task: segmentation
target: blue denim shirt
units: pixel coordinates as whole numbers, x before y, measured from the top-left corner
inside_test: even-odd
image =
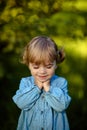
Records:
[[[22,78],[19,87],[19,91],[18,89],[16,93],[13,97],[13,99],[17,106],[22,110],[19,118],[17,130],[69,130],[69,126],[67,118],[65,111],[67,107],[68,107],[71,100],[71,98],[68,94],[67,85],[67,80],[61,77],[55,75],[51,78],[50,89],[48,92],[43,91],[45,90],[41,90],[35,85],[34,81],[34,77],[32,76],[24,78]]]

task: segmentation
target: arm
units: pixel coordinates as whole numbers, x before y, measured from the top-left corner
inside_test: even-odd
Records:
[[[70,96],[68,94],[67,85],[67,81],[63,78],[59,78],[57,82],[59,83],[56,83],[52,84],[51,88],[48,92],[44,93],[47,94],[45,96],[46,100],[51,107],[55,110],[59,112],[60,112],[66,109],[68,106],[71,100]]]
[[[36,86],[32,85],[34,86],[30,86],[33,84],[29,83],[28,85],[28,81],[27,83],[25,79],[22,79],[19,86],[19,91],[18,89],[16,93],[13,97],[13,100],[20,109],[30,109],[36,102],[39,97],[40,93],[40,89]]]

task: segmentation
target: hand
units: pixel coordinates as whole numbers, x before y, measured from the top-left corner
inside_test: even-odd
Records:
[[[43,88],[46,92],[49,91],[50,87],[50,80],[46,80],[48,81],[43,82]]]
[[[36,80],[35,83],[40,89],[44,89],[46,92],[49,91],[50,87],[50,80],[44,81],[46,82],[41,82]]]
[[[43,87],[43,83],[39,81],[36,80],[35,83],[41,90]]]

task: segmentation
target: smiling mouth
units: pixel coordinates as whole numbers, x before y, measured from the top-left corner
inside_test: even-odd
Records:
[[[48,76],[38,76],[41,78],[46,78]]]

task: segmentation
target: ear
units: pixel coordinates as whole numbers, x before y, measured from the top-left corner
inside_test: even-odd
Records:
[[[54,61],[55,68],[56,70],[58,66],[57,65],[56,61]]]
[[[58,65],[57,67],[57,63],[55,66],[55,69],[57,69]]]

